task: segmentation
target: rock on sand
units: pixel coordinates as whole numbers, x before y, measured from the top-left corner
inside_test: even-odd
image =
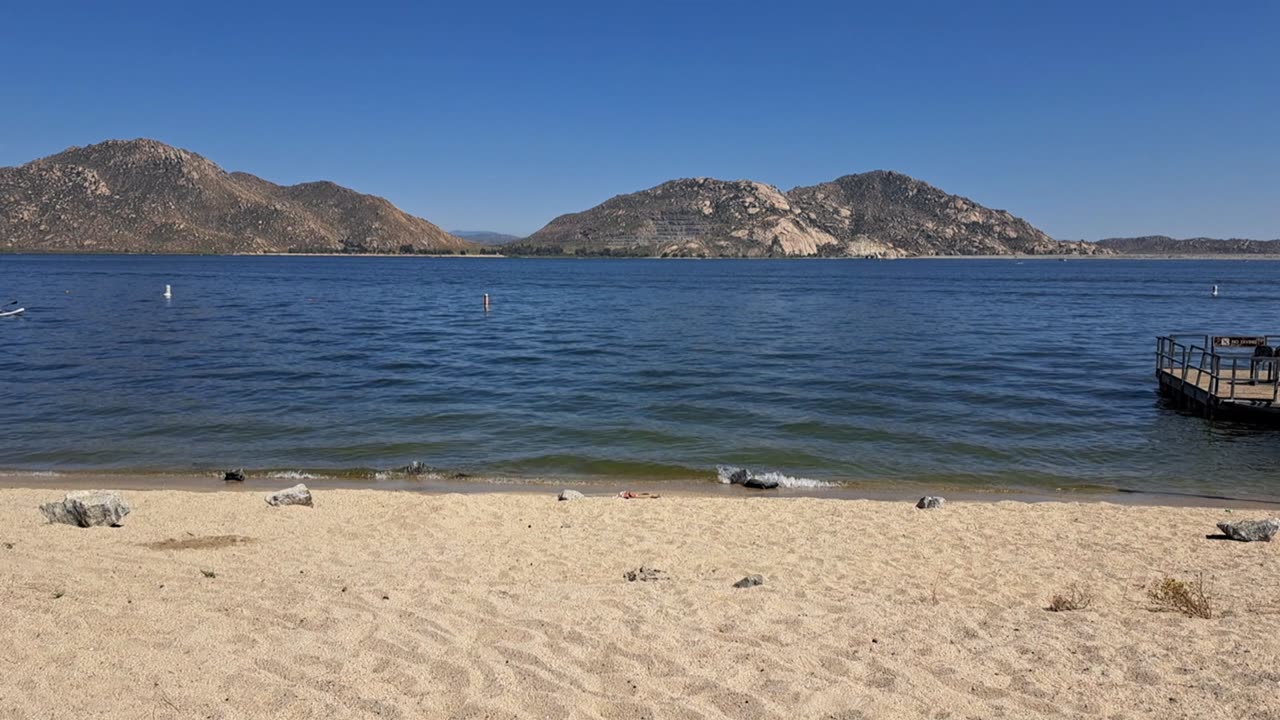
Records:
[[[87,527],[104,525],[119,526],[131,508],[118,492],[102,490],[86,490],[67,493],[63,500],[42,505],[41,510],[50,522]]]
[[[274,506],[295,505],[313,506],[312,496],[308,488],[303,484],[297,485],[271,494],[266,497],[266,502],[270,505]]]
[[[1234,522],[1217,522],[1217,526],[1229,539],[1245,542],[1262,541],[1268,543],[1280,528],[1280,519],[1254,520]]]

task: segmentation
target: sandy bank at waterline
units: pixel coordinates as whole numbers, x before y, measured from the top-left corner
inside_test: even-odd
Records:
[[[354,490],[316,491],[314,507],[269,507],[259,493],[126,492],[132,511],[118,529],[48,525],[36,506],[62,497],[56,490],[0,490],[0,649],[6,681],[0,685],[0,716],[29,717],[809,717],[1229,717],[1280,712],[1280,621],[1278,544],[1206,540],[1218,521],[1266,515],[1238,510],[1066,503],[952,502],[939,510],[919,511],[909,503],[806,499],[769,501],[681,496],[648,500],[593,498],[557,503],[553,494],[428,495]],[[1166,576],[1191,580],[1202,574],[1216,606],[1212,620],[1154,611],[1145,589]],[[1050,597],[1073,585],[1086,588],[1093,600],[1085,611],[1047,612]],[[651,582],[623,578],[642,567],[660,571]],[[761,586],[734,588],[733,583],[752,573],[764,577]]]

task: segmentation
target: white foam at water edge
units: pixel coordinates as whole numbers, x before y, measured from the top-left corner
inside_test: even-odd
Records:
[[[722,484],[730,484],[730,475],[739,469],[731,466],[722,466],[717,466],[718,481]]]
[[[388,471],[375,471],[373,476],[376,481],[394,480],[439,480],[444,478],[440,473],[433,471],[429,471],[411,474],[398,470],[390,470]]]
[[[319,479],[321,476],[299,471],[279,471],[267,473],[267,477],[275,479],[298,480],[312,480]]]
[[[752,477],[769,482],[776,481],[780,487],[793,488],[815,488],[836,487],[837,483],[813,479],[789,476],[779,472],[771,471],[762,473],[751,473]],[[718,481],[724,484],[730,484],[730,476],[740,468],[729,466],[717,466]]]
[[[768,481],[777,481],[780,487],[795,488],[810,488],[835,487],[837,483],[806,478],[792,477],[776,472],[766,472],[755,476],[759,478]]]

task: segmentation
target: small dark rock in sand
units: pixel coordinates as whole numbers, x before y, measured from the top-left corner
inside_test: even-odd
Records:
[[[744,468],[740,468],[734,470],[729,476],[729,480],[730,484],[735,484],[754,489],[773,489],[777,488],[779,484],[776,480],[759,478],[754,475],[748,470]]]
[[[1232,522],[1217,522],[1217,526],[1229,539],[1245,542],[1261,541],[1269,542],[1280,529],[1280,519],[1269,519],[1265,520],[1259,520]]]
[[[925,496],[920,499],[915,506],[919,509],[939,509],[943,507],[945,503],[945,499],[938,496]]]
[[[752,574],[754,575],[749,575],[734,583],[732,587],[739,588],[747,588],[764,584],[764,578],[758,574]]]
[[[665,578],[665,572],[654,568],[648,568],[642,565],[636,570],[628,571],[624,573],[624,577],[627,581],[632,582],[640,581],[645,582],[656,581]]]
[[[118,492],[102,490],[87,490],[67,493],[62,501],[43,504],[40,509],[50,523],[60,523],[84,527],[107,525],[112,526],[120,526],[125,516],[130,512],[130,508]]]
[[[234,481],[237,482],[241,482],[245,481],[246,477],[243,469],[227,470],[224,475],[224,481],[230,482]]]

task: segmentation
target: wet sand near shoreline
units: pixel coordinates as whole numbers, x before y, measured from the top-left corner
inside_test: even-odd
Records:
[[[225,482],[221,472],[95,471],[45,472],[0,471],[0,489],[69,489],[172,490],[194,492],[266,492],[301,482],[314,489],[356,489],[433,494],[457,493],[462,494],[508,493],[543,495],[567,488],[595,497],[612,497],[623,491],[646,492],[662,495],[725,498],[868,500],[906,502],[931,494],[968,502],[1099,502],[1132,505],[1250,509],[1280,511],[1280,500],[1225,493],[1207,494],[1149,491],[1099,485],[1053,488],[975,486],[941,482],[913,482],[891,481],[760,491],[703,480],[649,480],[594,478],[521,478],[476,476],[463,473],[390,474],[381,478],[305,472],[248,471],[245,482]]]

